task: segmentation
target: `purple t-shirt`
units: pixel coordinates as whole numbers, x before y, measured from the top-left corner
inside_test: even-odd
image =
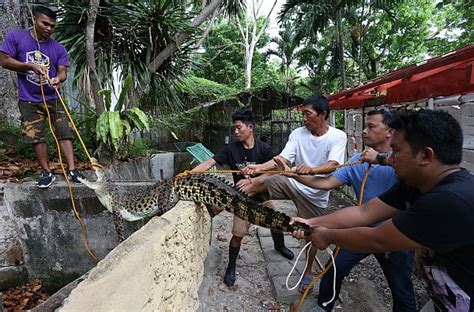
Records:
[[[53,78],[57,76],[58,66],[69,67],[69,61],[66,48],[55,40],[51,38],[43,42],[39,41],[40,47],[38,51],[38,42],[32,36],[30,30],[13,30],[7,33],[0,49],[0,51],[8,55],[21,62],[41,64],[45,64],[49,71],[49,77]],[[32,71],[24,73],[18,73],[18,92],[19,100],[23,101],[38,102],[42,102],[43,99],[41,93],[39,76]],[[56,92],[43,78],[43,86],[45,97],[47,101],[52,100],[57,98]]]

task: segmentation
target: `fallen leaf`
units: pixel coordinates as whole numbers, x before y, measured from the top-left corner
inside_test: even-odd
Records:
[[[226,238],[219,233],[217,233],[216,238],[218,241],[226,241]]]

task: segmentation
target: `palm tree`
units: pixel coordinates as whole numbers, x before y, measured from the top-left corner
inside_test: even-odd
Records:
[[[218,0],[206,1],[162,0],[118,1],[100,0],[98,7],[94,29],[93,44],[96,68],[86,61],[86,32],[88,20],[94,8],[88,1],[64,0],[60,4],[60,22],[57,29],[58,38],[68,49],[73,63],[77,66],[77,80],[82,91],[91,90],[91,72],[97,76],[96,80],[101,88],[113,89],[115,83],[113,74],[117,72],[121,80],[130,73],[134,78],[135,84],[131,91],[129,105],[136,105],[139,98],[141,106],[157,107],[161,111],[175,110],[180,102],[173,87],[174,83],[192,64],[191,60],[195,47],[195,43],[202,31],[200,27],[215,10],[221,10],[227,14],[233,14],[242,8],[243,0]]]
[[[287,23],[283,23],[283,29],[279,31],[279,37],[271,38],[270,42],[277,45],[277,49],[270,49],[267,51],[267,55],[272,55],[276,56],[281,59],[281,64],[280,69],[283,73],[285,78],[286,88],[288,93],[294,93],[290,85],[293,85],[292,81],[294,77],[291,77],[291,66],[298,58],[300,49],[299,48],[301,42],[301,38],[299,37],[297,32],[294,31],[294,26],[289,22],[285,22]]]
[[[337,65],[340,73],[341,81],[341,88],[346,88],[346,74],[344,58],[343,22],[343,17],[348,9],[360,7],[367,5],[374,5],[383,7],[399,3],[404,0],[288,0],[283,7],[280,16],[281,20],[289,19],[293,20],[297,28],[296,30],[299,36],[308,40],[308,43],[315,43],[320,39],[321,33],[331,27],[334,27],[334,35],[332,45],[335,51],[332,54],[331,64]]]
[[[25,28],[28,24],[27,14],[28,10],[26,6],[22,5],[20,0],[4,0],[0,6],[0,38],[3,39],[7,31],[13,28]],[[0,104],[0,119],[9,117],[13,117],[16,119],[19,115],[17,102],[18,100],[16,88],[11,87],[15,85],[16,77],[12,72],[3,69],[0,73],[0,92],[2,95],[2,100]]]

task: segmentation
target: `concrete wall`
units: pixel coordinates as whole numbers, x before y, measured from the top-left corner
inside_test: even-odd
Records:
[[[145,157],[139,158],[129,162],[115,162],[110,166],[108,168],[107,177],[113,181],[140,181],[155,180],[168,179],[173,177],[175,173],[174,174],[175,160],[174,153],[168,152],[164,152]]]
[[[83,274],[95,265],[95,261],[89,256],[83,244],[81,227],[73,214],[66,184],[62,181],[54,184],[46,190],[38,189],[34,183],[15,184],[11,183],[5,185],[5,205],[12,231],[1,233],[10,234],[12,247],[22,247],[14,249],[10,248],[12,257],[6,257],[2,252],[3,264],[10,267],[26,268],[29,278],[41,278],[46,287],[59,288]],[[117,237],[111,214],[101,205],[93,191],[81,185],[74,185],[73,190],[76,207],[87,228],[87,238],[92,250],[101,259],[118,244]],[[128,235],[142,226],[144,222],[140,221],[132,223],[126,223],[126,231]],[[16,265],[12,265],[14,260]]]
[[[27,271],[24,265],[24,259],[23,252],[20,241],[17,234],[17,228],[4,204],[4,185],[3,182],[0,186],[0,267],[0,289],[12,287],[27,280]]]
[[[474,102],[466,102],[468,103],[463,103],[459,106],[455,106],[441,107],[439,108],[447,111],[456,118],[461,125],[463,130],[464,139],[463,144],[463,160],[461,166],[474,173]]]
[[[88,277],[75,288],[66,300],[61,311],[196,311],[199,305],[198,292],[203,277],[204,261],[208,252],[211,232],[211,220],[207,211],[203,206],[198,206],[191,202],[180,201],[173,210],[168,212],[161,217],[154,217],[144,226],[110,253],[89,273]]]

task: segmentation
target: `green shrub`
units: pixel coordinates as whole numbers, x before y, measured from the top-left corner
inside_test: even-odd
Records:
[[[0,149],[3,150],[0,154],[0,160],[4,160],[9,158],[30,159],[35,159],[35,155],[32,149],[31,144],[27,143],[23,138],[22,134],[21,125],[16,121],[12,119],[7,118],[0,120]]]
[[[137,156],[144,156],[149,154],[150,150],[150,144],[151,146],[150,140],[141,138],[142,137],[136,137],[129,143],[127,151],[128,156],[132,157]]]

